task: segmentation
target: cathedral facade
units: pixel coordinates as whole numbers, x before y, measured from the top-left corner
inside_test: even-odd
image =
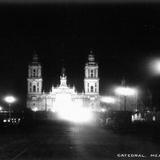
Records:
[[[42,68],[37,55],[34,55],[31,64],[30,63],[28,67],[27,90],[27,107],[34,111],[51,111],[55,112],[62,106],[72,105],[76,107],[78,105],[80,105],[91,109],[95,111],[99,108],[100,104],[99,85],[98,65],[95,60],[95,58],[93,54],[88,55],[88,60],[84,66],[84,93],[77,93],[75,87],[69,87],[68,83],[67,82],[67,74],[66,76],[65,71],[64,67],[60,76],[60,83],[56,87],[52,87],[50,92],[48,93],[44,91],[43,90],[43,85]]]

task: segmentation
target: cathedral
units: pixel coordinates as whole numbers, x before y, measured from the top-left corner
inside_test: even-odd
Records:
[[[29,64],[28,69],[28,75],[27,82],[28,86],[27,93],[27,107],[34,111],[51,111],[56,112],[62,106],[66,107],[70,105],[71,105],[75,106],[80,105],[93,110],[93,111],[97,111],[100,106],[99,84],[98,68],[98,64],[96,63],[95,58],[93,54],[89,54],[88,56],[88,60],[85,65],[84,68],[84,92],[80,93],[76,92],[76,91],[75,87],[69,87],[67,80],[67,76],[64,68],[62,68],[62,72],[60,75],[60,83],[56,87],[52,86],[50,93],[43,91],[43,85],[42,68],[37,54],[36,53],[33,57],[32,62]]]

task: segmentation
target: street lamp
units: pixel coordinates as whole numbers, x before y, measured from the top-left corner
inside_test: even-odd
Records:
[[[9,119],[11,119],[11,104],[15,102],[16,100],[16,98],[12,96],[6,96],[4,99],[5,102],[8,103],[9,107]]]
[[[124,111],[126,111],[126,97],[128,96],[132,96],[137,95],[137,90],[135,88],[125,87],[118,87],[115,89],[115,93],[119,95],[124,96]]]

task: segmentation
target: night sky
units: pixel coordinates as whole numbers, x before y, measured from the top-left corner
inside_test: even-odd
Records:
[[[16,95],[19,99],[19,103],[23,104],[26,96],[27,80],[27,69],[29,62],[31,62],[33,53],[36,51],[40,58],[43,67],[44,87],[44,91],[49,91],[52,85],[58,85],[62,66],[65,66],[68,78],[68,82],[71,86],[74,84],[80,93],[83,89],[84,68],[90,49],[94,52],[96,59],[99,64],[100,86],[100,90],[101,94],[109,94],[113,86],[120,84],[123,77],[125,77],[127,85],[138,86],[144,89],[149,89],[153,95],[153,101],[157,107],[160,103],[160,76],[153,76],[148,69],[148,61],[154,57],[160,57],[160,3],[150,3],[104,3],[96,4],[88,3],[84,4],[80,3],[76,4],[68,3],[47,3],[42,5],[38,4],[22,5],[1,4],[0,7],[0,90],[0,98],[9,93]]]

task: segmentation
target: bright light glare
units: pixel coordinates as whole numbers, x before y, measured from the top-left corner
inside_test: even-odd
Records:
[[[120,95],[127,96],[131,96],[136,95],[137,91],[137,90],[132,88],[126,87],[119,87],[115,89],[115,92]]]
[[[105,103],[114,104],[115,102],[115,98],[113,97],[103,97],[102,96],[101,101]]]
[[[156,59],[152,61],[150,65],[153,73],[156,74],[160,74],[160,59]]]
[[[60,118],[66,120],[73,122],[79,123],[90,122],[92,119],[93,118],[92,115],[91,111],[88,110],[80,107],[72,106],[74,107],[68,107],[65,109],[58,112]]]
[[[57,94],[56,96],[55,107],[55,111],[60,112],[61,112],[72,105],[71,95],[69,94],[62,93],[64,94],[60,93],[62,94]]]
[[[32,111],[37,112],[38,110],[37,106],[36,108],[35,106],[32,110]]]
[[[90,122],[91,121],[93,117],[92,116],[92,112],[88,109],[84,108],[81,100],[76,100],[78,101],[73,102],[70,95],[68,94],[59,94],[57,98],[56,96],[56,112],[57,112],[60,119],[62,119],[73,122],[78,123]]]
[[[105,108],[101,108],[101,112],[106,112],[106,109]]]
[[[13,103],[17,100],[12,96],[8,96],[3,99],[8,103]]]

